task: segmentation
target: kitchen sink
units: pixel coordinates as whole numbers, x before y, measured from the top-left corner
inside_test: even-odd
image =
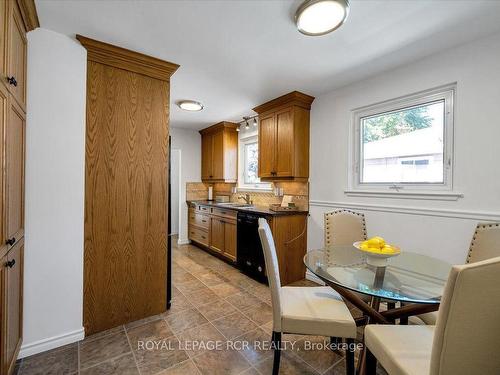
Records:
[[[251,204],[245,204],[234,202],[226,202],[224,203],[217,203],[216,205],[228,207],[233,207],[237,208],[239,207],[244,208],[248,208],[255,207]]]

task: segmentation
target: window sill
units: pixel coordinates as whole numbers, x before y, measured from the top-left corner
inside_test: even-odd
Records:
[[[464,196],[462,193],[452,192],[443,192],[435,191],[437,192],[421,191],[401,191],[397,192],[391,191],[363,190],[345,190],[344,194],[348,196],[357,197],[389,198],[402,199],[432,200],[451,201],[456,201]]]
[[[237,187],[237,192],[260,192],[264,193],[268,192],[272,194],[273,190],[272,188],[265,187],[260,188],[252,187]]]

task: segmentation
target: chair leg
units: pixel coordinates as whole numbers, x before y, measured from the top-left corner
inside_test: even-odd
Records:
[[[354,339],[346,339],[347,348],[346,351],[346,358],[345,356],[346,364],[346,375],[355,375],[354,354],[355,351],[354,346]]]
[[[387,309],[390,310],[395,309],[396,305],[396,303],[394,302],[387,302]]]
[[[281,344],[281,332],[277,332],[273,331],[272,335],[272,339],[274,350],[273,374],[274,375],[278,375],[279,371],[280,364]]]
[[[330,337],[331,350],[333,351],[337,351],[338,349],[339,344],[342,342],[341,338],[337,337]]]
[[[366,356],[365,369],[366,367],[365,375],[376,375],[377,361],[376,357],[371,352],[367,347],[366,349]]]

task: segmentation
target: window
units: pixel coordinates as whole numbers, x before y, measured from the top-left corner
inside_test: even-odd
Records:
[[[349,172],[349,180],[350,186],[346,193],[352,192],[375,191],[380,192],[389,191],[394,194],[407,191],[421,191],[452,190],[453,132],[453,102],[455,86],[453,85],[354,110],[351,135],[351,166]]]
[[[258,176],[258,137],[255,135],[239,139],[240,146],[239,159],[238,163],[239,165],[239,172],[238,187],[243,190],[251,190],[255,189],[260,190],[271,190],[271,184],[269,183],[261,182]]]

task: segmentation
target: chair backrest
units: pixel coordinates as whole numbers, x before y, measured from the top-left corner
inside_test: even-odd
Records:
[[[367,239],[365,219],[364,214],[358,213],[348,210],[338,210],[329,213],[325,213],[324,218],[324,247],[333,246],[347,246],[352,244],[357,241],[362,241]]]
[[[280,292],[281,286],[278,261],[275,245],[271,230],[267,221],[263,218],[259,218],[259,228],[258,230],[264,253],[266,270],[271,294],[273,317],[273,330],[277,332],[281,332],[281,303]]]
[[[498,374],[500,369],[500,356],[498,352],[500,345],[500,257],[464,265],[454,266],[451,271],[445,288],[434,333],[430,375],[464,374],[476,374],[489,375]]]
[[[479,223],[477,226],[471,242],[466,262],[468,263],[472,263],[500,256],[500,223]]]

